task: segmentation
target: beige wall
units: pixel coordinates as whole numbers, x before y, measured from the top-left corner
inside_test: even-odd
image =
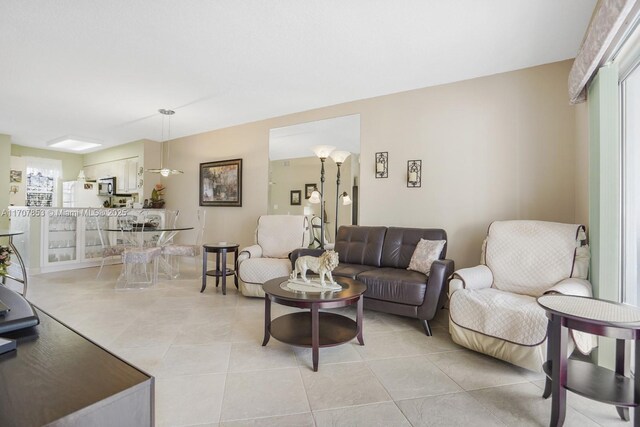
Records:
[[[61,160],[62,164],[62,181],[71,181],[76,180],[79,172],[83,166],[82,154],[77,154],[51,150],[41,149],[13,144],[11,147],[11,156],[24,157],[26,156]]]
[[[586,183],[576,184],[576,177],[584,177],[576,172],[576,107],[568,106],[566,89],[571,60],[533,68],[328,107],[173,140],[171,166],[185,170],[185,175],[168,177],[166,196],[168,207],[181,209],[181,219],[193,216],[198,206],[198,164],[207,161],[240,158],[244,160],[243,208],[209,207],[206,241],[234,240],[242,245],[251,244],[257,216],[267,213],[269,129],[310,121],[357,113],[361,114],[360,221],[361,225],[390,225],[445,228],[449,237],[449,258],[455,259],[457,267],[475,265],[479,260],[481,242],[491,221],[502,219],[534,219],[570,222],[576,221],[576,208],[584,203],[576,200],[576,190]],[[406,188],[406,161],[420,158],[423,162],[422,188],[413,189]],[[374,179],[374,153],[378,151],[389,151],[389,179]]]
[[[89,153],[83,155],[83,166],[92,165],[136,157],[140,157],[142,159],[144,155],[144,140],[141,140]]]
[[[2,215],[10,204],[9,193],[10,186],[9,179],[11,148],[11,137],[8,135],[0,134],[0,228],[7,228],[9,225],[9,217],[6,215]]]

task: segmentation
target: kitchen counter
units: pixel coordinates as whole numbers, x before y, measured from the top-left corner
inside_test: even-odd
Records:
[[[165,209],[139,209],[94,207],[80,208],[30,207],[11,207],[2,213],[10,218],[10,228],[24,231],[24,235],[16,236],[14,243],[22,255],[29,275],[47,272],[99,266],[102,260],[102,245],[98,229],[117,228],[117,218],[128,215],[139,216],[143,211],[147,212],[152,211],[159,224],[164,224]],[[117,233],[103,233],[103,239],[117,244]],[[116,263],[119,261],[111,257],[106,263]],[[154,235],[149,235],[147,239],[153,239]]]

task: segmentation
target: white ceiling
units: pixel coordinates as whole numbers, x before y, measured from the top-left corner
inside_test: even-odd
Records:
[[[402,0],[335,0],[313,1],[287,0],[74,0],[1,0],[0,5],[0,133],[10,134],[16,144],[45,147],[47,141],[69,134],[103,140],[108,147],[144,138],[161,139],[160,108],[173,108],[172,138],[343,102],[466,79],[563,60],[575,56],[597,0]]]

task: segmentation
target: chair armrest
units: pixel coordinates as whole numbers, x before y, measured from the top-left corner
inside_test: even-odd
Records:
[[[296,268],[295,267],[295,263],[298,258],[302,256],[311,256],[318,257],[324,253],[324,249],[317,249],[301,248],[293,250],[289,255],[289,259],[291,260],[292,269]]]
[[[261,246],[257,245],[252,245],[244,248],[239,251],[237,263],[239,264],[243,261],[250,258],[262,258],[262,250]]]
[[[425,293],[425,298],[422,305],[418,307],[417,313],[419,319],[430,320],[434,317],[438,309],[444,306],[446,292],[444,292],[447,280],[454,270],[454,260],[442,259],[433,262],[431,266],[427,282],[427,287]]]
[[[452,278],[449,283],[449,297],[456,291],[460,289],[479,289],[490,288],[493,283],[493,276],[491,270],[485,265],[477,265],[479,266],[462,269],[455,271]]]
[[[558,293],[566,295],[588,297],[592,297],[592,286],[588,280],[576,278],[568,278],[559,282],[545,292],[545,294]],[[596,336],[594,335],[579,331],[574,330],[570,330],[571,336],[577,348],[582,354],[587,355],[598,345]]]
[[[568,278],[559,282],[546,291],[545,294],[556,293],[567,295],[590,297],[592,296],[592,287],[589,281],[584,279],[574,278]]]

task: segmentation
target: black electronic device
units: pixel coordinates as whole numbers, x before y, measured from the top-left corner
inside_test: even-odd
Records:
[[[17,341],[8,339],[2,338],[0,338],[0,354],[3,354],[16,349],[16,342]]]
[[[10,308],[6,305],[4,304],[2,300],[0,300],[0,316],[4,316],[6,314],[10,311]]]
[[[35,326],[39,323],[39,319],[30,303],[21,295],[14,291],[3,286],[0,286],[0,298],[9,309],[4,315],[0,316],[0,334]]]

